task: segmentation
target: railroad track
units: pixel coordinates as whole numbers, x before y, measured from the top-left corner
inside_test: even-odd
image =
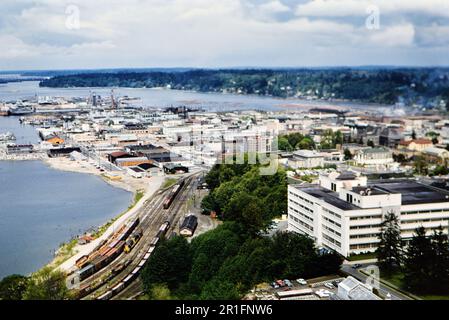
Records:
[[[170,221],[170,227],[167,234],[176,227],[175,221],[179,220],[179,216],[187,198],[185,194],[186,190],[190,191],[196,180],[194,177],[198,174],[194,174],[184,179],[186,182],[168,210],[163,208],[164,199],[170,191],[170,188],[158,194],[142,207],[142,213],[138,215],[140,219],[140,223],[138,227],[143,232],[142,237],[129,254],[123,253],[119,256],[106,267],[82,282],[81,286],[90,284],[96,288],[82,299],[95,299],[97,298],[118,284],[136,268],[149,249],[152,240],[158,232],[161,225],[166,221]],[[140,279],[136,278],[123,292],[116,296],[122,299],[141,292],[141,286],[139,286]],[[111,271],[122,264],[128,262],[128,265],[116,275],[111,276]]]

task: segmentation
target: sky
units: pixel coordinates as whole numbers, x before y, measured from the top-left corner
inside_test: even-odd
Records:
[[[162,0],[40,0],[0,0],[0,70],[79,69],[150,67],[302,67],[384,65],[426,66],[449,65],[449,0]]]

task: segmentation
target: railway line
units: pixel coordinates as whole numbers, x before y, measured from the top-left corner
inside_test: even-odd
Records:
[[[151,254],[151,248],[157,244],[152,243],[157,236],[160,228],[165,222],[169,223],[165,234],[170,234],[174,229],[187,197],[185,193],[194,187],[196,174],[193,174],[181,180],[185,182],[179,189],[179,191],[172,200],[168,209],[164,209],[167,198],[172,192],[172,188],[161,191],[144,205],[141,212],[138,216],[140,220],[138,228],[141,232],[141,237],[129,253],[122,253],[113,261],[107,266],[88,278],[82,281],[80,285],[80,299],[109,299],[115,296],[120,299],[125,299],[137,294],[142,291],[138,274]],[[124,285],[123,280],[127,280],[126,289]],[[110,294],[113,290],[115,294]]]

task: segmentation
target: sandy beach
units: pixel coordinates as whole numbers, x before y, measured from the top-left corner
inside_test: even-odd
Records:
[[[106,173],[101,171],[86,161],[73,161],[67,158],[49,158],[47,157],[42,159],[47,165],[56,170],[68,171],[73,172],[89,174],[95,175],[100,177],[107,183],[115,187],[121,188],[128,191],[135,193],[138,191],[142,191],[146,193],[149,186],[150,182],[153,178],[147,178],[149,177],[138,179],[134,178],[124,173],[117,172],[117,177],[120,180],[113,180],[108,178]]]

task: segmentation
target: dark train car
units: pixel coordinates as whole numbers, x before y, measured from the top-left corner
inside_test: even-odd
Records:
[[[131,251],[141,238],[142,236],[142,231],[135,231],[129,238],[126,242],[124,247],[124,251],[127,253],[129,253]]]
[[[171,205],[173,202],[175,198],[182,188],[184,186],[185,182],[183,179],[182,181],[178,182],[173,188],[170,193],[166,198],[164,201],[163,205],[164,209],[168,209]]]
[[[90,276],[95,273],[95,268],[93,264],[90,264],[81,269],[77,272],[78,274],[79,280],[82,281]]]

